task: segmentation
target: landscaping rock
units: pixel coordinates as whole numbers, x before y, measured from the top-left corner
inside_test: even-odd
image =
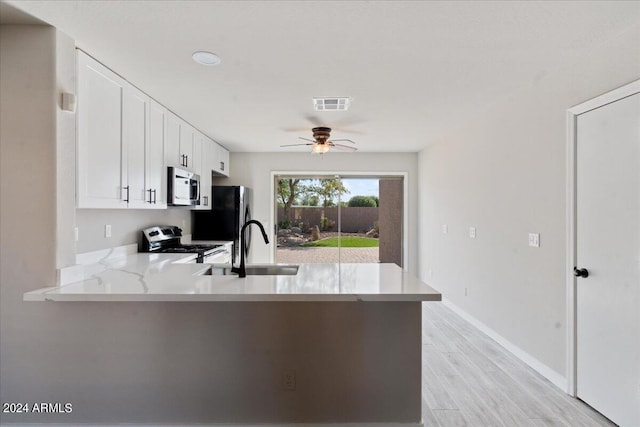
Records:
[[[278,232],[278,236],[287,236],[292,234],[292,230],[288,229],[280,229]]]
[[[366,234],[365,233],[366,237],[375,238],[379,238],[379,234],[378,233],[375,229],[370,229]]]
[[[295,234],[302,234],[302,230],[298,227],[291,227],[290,231]]]
[[[320,231],[318,226],[316,225],[311,228],[311,241],[315,241],[319,240],[320,236]]]

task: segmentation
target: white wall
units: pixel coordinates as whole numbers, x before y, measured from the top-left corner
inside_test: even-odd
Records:
[[[526,353],[541,372],[557,383],[564,381],[566,357],[565,239],[565,173],[566,109],[640,77],[640,31],[636,27],[590,52],[570,69],[551,69],[545,76],[508,99],[482,111],[457,133],[419,153],[420,222],[419,276],[442,292],[444,297]],[[528,247],[529,232],[541,233],[541,248]],[[477,239],[469,239],[469,226],[477,227]],[[442,224],[448,224],[449,234],[442,233]]]
[[[75,44],[74,40],[60,32],[56,32],[56,51],[55,72],[56,84],[54,98],[56,106],[56,141],[67,141],[67,144],[56,144],[56,229],[56,265],[58,268],[75,264],[76,250],[74,237],[75,217],[75,144],[71,143],[75,140],[76,119],[75,112],[63,111],[61,107],[61,93],[68,93],[75,94],[76,81],[75,60],[74,52]]]
[[[409,256],[408,261],[408,270],[413,273],[417,273],[417,212],[418,206],[417,153],[331,153],[321,156],[308,153],[286,153],[231,153],[231,178],[215,179],[215,185],[244,185],[253,189],[253,218],[272,228],[273,224],[269,224],[271,211],[274,205],[271,195],[271,171],[294,171],[351,172],[408,172],[408,198],[405,202],[408,213]],[[269,255],[273,248],[256,239],[252,245],[251,262],[269,262]]]
[[[191,217],[189,208],[173,207],[164,210],[104,209],[79,209],[75,211],[79,237],[76,247],[76,253],[82,253],[115,247],[130,244],[136,244],[140,239],[142,229],[156,225],[175,225],[183,228],[183,234],[191,234]],[[108,224],[112,226],[112,237],[106,238],[104,234],[104,228]]]

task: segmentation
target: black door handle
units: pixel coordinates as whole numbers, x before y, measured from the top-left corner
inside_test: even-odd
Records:
[[[576,267],[574,267],[574,275],[577,277],[582,277],[587,278],[589,275],[589,273],[587,269],[579,269]]]

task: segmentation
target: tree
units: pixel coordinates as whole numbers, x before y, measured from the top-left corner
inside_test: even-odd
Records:
[[[376,201],[373,197],[369,196],[365,196],[357,195],[359,196],[354,196],[349,200],[348,205],[350,207],[376,207],[377,205]]]
[[[277,196],[279,205],[284,206],[284,217],[289,220],[294,220],[290,217],[291,211],[291,206],[294,204],[298,197],[305,195],[309,190],[309,186],[302,183],[306,180],[287,178],[289,179],[279,179],[277,186]]]
[[[314,195],[308,193],[304,195],[300,201],[300,205],[305,206],[318,206],[319,204],[319,199],[317,195]]]
[[[315,194],[322,199],[322,206],[327,207],[335,205],[334,199],[350,192],[344,187],[343,181],[338,178],[319,179],[319,185],[311,187],[309,191]]]

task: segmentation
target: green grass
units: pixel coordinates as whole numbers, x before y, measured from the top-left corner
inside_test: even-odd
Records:
[[[340,237],[341,247],[379,247],[379,241],[378,239],[362,237]],[[312,242],[307,243],[300,245],[306,247],[338,247],[338,237],[331,237]]]

